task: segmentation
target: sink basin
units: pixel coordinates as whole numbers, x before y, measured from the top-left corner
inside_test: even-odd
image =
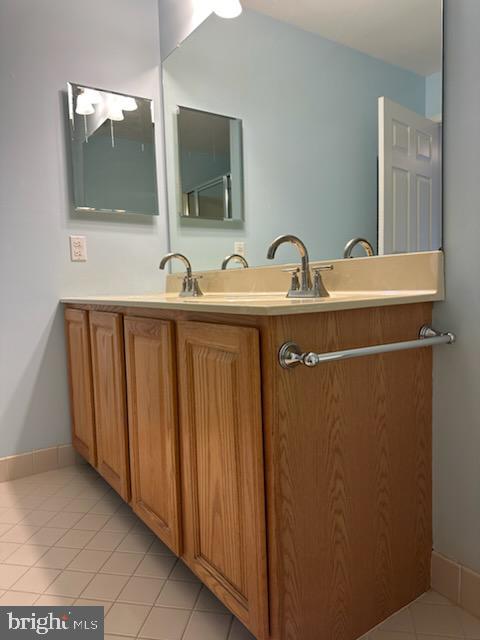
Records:
[[[203,296],[190,298],[184,298],[185,301],[194,302],[209,302],[213,303],[234,302],[251,302],[258,301],[263,302],[272,301],[272,302],[286,298],[286,292],[258,292],[254,293],[240,292],[217,292],[215,293],[205,293]]]

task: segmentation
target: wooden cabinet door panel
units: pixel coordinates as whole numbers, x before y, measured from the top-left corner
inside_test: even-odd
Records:
[[[88,315],[88,311],[66,308],[65,313],[65,328],[67,343],[67,352],[69,375],[70,398],[72,426],[72,443],[75,449],[92,465],[96,465],[95,422],[93,397]]]
[[[127,371],[132,497],[132,508],[143,520],[176,554],[180,554],[180,492],[176,395],[176,378],[174,348],[174,331],[172,322],[155,319],[128,317],[125,321],[125,336]]]
[[[259,639],[268,636],[268,623],[263,453],[260,384],[259,341],[257,329],[193,322],[178,322],[178,348],[184,524],[184,559],[205,583]]]
[[[129,478],[128,443],[123,337],[122,320],[120,314],[94,311],[90,313],[90,328],[97,441],[97,468],[99,472],[127,503],[130,497]]]

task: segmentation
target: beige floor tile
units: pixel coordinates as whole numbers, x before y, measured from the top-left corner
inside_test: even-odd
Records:
[[[12,590],[30,592],[34,592],[41,594],[45,591],[60,573],[58,570],[34,567],[27,570],[27,572],[18,580],[12,585]]]
[[[21,544],[27,542],[39,529],[39,527],[32,526],[19,524],[12,528],[6,533],[3,534],[1,539],[2,541],[19,543]]]
[[[151,531],[137,516],[135,524],[130,533],[134,534],[135,535],[151,535]]]
[[[456,637],[441,635],[433,635],[417,634],[416,639],[417,640],[464,640],[464,636],[460,637]]]
[[[0,565],[0,588],[8,590],[27,570],[27,567],[23,566],[11,565]]]
[[[122,635],[104,634],[104,640],[132,640],[132,636],[126,636]]]
[[[176,562],[175,558],[157,555],[146,555],[137,568],[135,572],[135,575],[146,577],[168,578]]]
[[[103,550],[108,551],[114,551],[122,541],[125,535],[123,532],[114,532],[100,531],[94,535],[94,536],[86,546],[86,548],[91,549]]]
[[[385,631],[394,631],[408,633],[415,633],[412,616],[409,609],[404,609],[393,615],[388,619],[381,625],[381,629]]]
[[[155,538],[147,552],[150,554],[165,555],[169,556],[176,557],[175,555],[163,542]]]
[[[113,501],[109,499],[102,499],[94,505],[90,510],[89,513],[97,514],[112,515],[117,511],[121,503],[120,499],[117,501]]]
[[[61,512],[54,514],[52,519],[50,521],[48,526],[53,527],[68,529],[72,527],[83,517],[82,514],[71,512],[65,512],[61,511]]]
[[[388,631],[380,629],[378,629],[369,634],[369,640],[416,640],[416,636],[412,633],[408,633],[392,631]]]
[[[106,551],[84,549],[77,555],[69,566],[69,570],[93,572],[98,572],[100,568],[110,556],[112,552]]]
[[[73,529],[77,529],[90,530],[98,531],[104,527],[108,520],[110,516],[99,514],[95,514],[87,513],[74,525]]]
[[[72,561],[78,553],[78,549],[65,548],[57,547],[53,547],[46,552],[38,561],[35,566],[56,569],[65,569]]]
[[[153,534],[141,535],[127,534],[119,546],[117,550],[121,551],[137,553],[146,553],[152,544],[154,538]]]
[[[35,488],[31,495],[39,499],[52,497],[56,494],[58,490],[58,486],[54,485],[42,485]]]
[[[201,588],[201,585],[197,582],[191,582],[167,580],[156,602],[157,605],[176,608],[193,609]]]
[[[98,502],[98,498],[85,497],[83,498],[74,498],[73,500],[67,497],[68,503],[62,510],[72,512],[82,513],[86,513]]]
[[[0,562],[3,562],[18,549],[19,549],[21,545],[13,542],[6,542],[0,541]]]
[[[133,529],[137,521],[137,519],[131,516],[125,515],[112,515],[104,525],[103,530],[108,531],[123,531],[126,533]]]
[[[195,605],[195,610],[204,611],[208,611],[218,613],[230,614],[226,608],[218,599],[207,587],[203,586],[201,590],[200,595]]]
[[[30,509],[24,509],[15,507],[11,507],[3,510],[0,514],[0,524],[18,524],[30,513]],[[35,524],[34,522],[30,524]]]
[[[128,581],[128,576],[105,574],[97,574],[88,585],[82,594],[82,597],[92,599],[100,599],[110,601],[116,600],[121,591]]]
[[[232,620],[232,616],[223,614],[196,611],[192,614],[183,638],[185,640],[226,640],[229,632]]]
[[[144,554],[121,552],[115,551],[111,555],[101,568],[101,572],[116,574],[127,575],[129,576],[133,574],[141,562],[145,558]]]
[[[94,573],[78,572],[66,570],[61,573],[45,592],[51,595],[57,595],[69,597],[79,597],[85,588],[94,576]]]
[[[38,593],[24,592],[7,591],[0,599],[0,606],[29,606],[34,604],[38,597]]]
[[[418,598],[417,602],[432,604],[449,605],[453,606],[453,603],[444,596],[432,590],[430,590]]]
[[[57,528],[43,527],[33,534],[29,540],[29,544],[34,544],[52,546],[61,538],[66,534],[68,530],[64,529]]]
[[[43,545],[37,545],[25,544],[12,554],[5,562],[9,564],[14,564],[28,566],[32,566],[51,548]]]
[[[71,530],[67,531],[67,533],[58,540],[55,546],[81,549],[94,537],[95,533],[91,531],[77,530]]]
[[[30,511],[23,519],[22,524],[38,526],[44,526],[51,521],[54,516],[54,512],[49,511],[37,510]],[[48,524],[49,527],[53,525]]]
[[[3,534],[7,533],[14,525],[8,524],[0,524],[0,537],[4,535]]]
[[[81,491],[78,497],[81,498],[90,498],[94,499],[98,501],[103,498],[108,491],[108,488],[92,486],[86,485]]]
[[[144,604],[153,605],[157,599],[164,584],[164,580],[153,578],[135,577],[130,578],[116,600],[123,602],[138,604]]]
[[[414,603],[410,608],[412,615],[416,632],[419,634],[442,635],[454,637],[463,637],[463,630],[459,613],[455,607],[445,606],[441,606],[432,604]]]
[[[148,638],[156,640],[180,640],[183,636],[184,631],[187,625],[190,615],[189,611],[178,609],[158,607],[152,609],[139,633],[139,638]],[[206,637],[204,640],[213,640]],[[194,640],[202,640],[201,638],[197,638]]]
[[[104,615],[106,615],[114,603],[102,600],[89,599],[85,598],[79,598],[73,603],[77,606],[102,606],[104,609]]]
[[[169,576],[171,580],[176,580],[194,582],[198,583],[200,582],[196,576],[190,570],[181,560],[177,560],[176,564],[170,576]]]
[[[228,640],[255,640],[254,636],[236,619],[234,619],[228,638]]]
[[[44,500],[40,506],[42,510],[55,511],[55,512],[65,508],[73,499],[70,497],[59,496],[55,495]]]
[[[37,600],[35,604],[41,606],[68,606],[74,604],[75,599],[73,598],[46,594],[42,594]]]
[[[83,486],[79,486],[79,485],[75,483],[71,483],[61,488],[55,495],[60,497],[71,498],[71,499],[79,497],[79,496],[83,490]]]
[[[136,636],[143,624],[150,610],[150,606],[127,604],[119,603],[115,603],[110,610],[105,619],[105,633],[122,634],[129,636]]]

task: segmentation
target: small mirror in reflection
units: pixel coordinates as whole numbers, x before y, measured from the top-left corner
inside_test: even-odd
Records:
[[[241,120],[185,107],[179,107],[177,116],[178,138],[178,153],[182,198],[182,216],[216,220],[242,219],[242,169]]]

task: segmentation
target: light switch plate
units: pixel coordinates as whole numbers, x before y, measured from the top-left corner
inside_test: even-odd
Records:
[[[245,242],[241,241],[236,241],[234,244],[234,253],[243,256],[245,255]]]
[[[85,236],[71,235],[70,238],[70,253],[71,261],[87,261],[87,253],[86,238]]]

